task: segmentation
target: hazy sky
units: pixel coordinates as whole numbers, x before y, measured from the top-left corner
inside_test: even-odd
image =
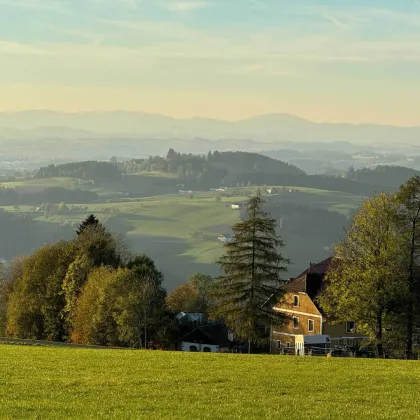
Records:
[[[420,125],[420,0],[110,0],[0,0],[0,110],[49,109],[69,111],[122,109],[161,113],[177,117],[200,116],[235,119],[263,113],[286,112],[318,121],[374,122],[404,125]]]

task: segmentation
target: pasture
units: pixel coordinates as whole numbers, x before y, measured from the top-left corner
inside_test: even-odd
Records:
[[[10,345],[0,345],[0,418],[53,419],[59,418],[174,419],[271,419],[278,418],[315,420],[320,419],[412,419],[418,417],[420,406],[420,364],[416,362],[389,360],[320,358],[260,355],[237,355],[125,350],[101,350]]]
[[[113,232],[124,234],[132,251],[145,253],[154,259],[164,274],[166,286],[171,289],[197,272],[203,272],[215,276],[220,272],[214,262],[223,252],[222,244],[218,239],[218,235],[229,233],[232,225],[239,220],[240,212],[231,208],[231,204],[246,201],[245,192],[255,192],[257,187],[246,187],[229,191],[232,196],[221,195],[222,202],[215,202],[218,192],[193,192],[192,198],[187,194],[179,194],[175,184],[171,189],[164,183],[171,177],[159,177],[155,172],[146,176],[138,175],[128,177],[124,187],[126,192],[137,192],[142,190],[138,182],[164,182],[163,190],[171,192],[159,194],[160,186],[155,194],[134,198],[123,197],[121,186],[78,186],[77,180],[68,178],[57,178],[23,181],[19,188],[30,189],[71,184],[77,189],[91,189],[101,194],[99,200],[94,203],[65,203],[69,205],[87,206],[87,210],[77,210],[50,216],[46,219],[43,211],[35,212],[33,206],[3,207],[6,211],[29,212],[40,226],[48,224],[48,228],[65,230],[67,237],[87,215],[93,213]],[[287,220],[283,234],[286,241],[285,255],[291,258],[294,265],[290,266],[289,275],[296,275],[308,261],[323,259],[329,253],[330,246],[337,240],[342,232],[342,226],[327,235],[310,232],[306,229],[300,229],[299,224],[289,227]],[[277,187],[282,189],[282,193],[269,199],[278,200],[334,211],[347,217],[363,202],[363,197],[346,193],[299,187]],[[155,184],[148,184],[150,188],[155,188]]]

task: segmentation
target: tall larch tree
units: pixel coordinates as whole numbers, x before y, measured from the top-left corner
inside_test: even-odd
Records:
[[[212,318],[223,320],[233,331],[237,339],[248,340],[250,353],[251,343],[261,343],[266,339],[264,327],[269,326],[272,322],[281,323],[283,317],[273,310],[273,304],[282,294],[281,287],[284,283],[281,277],[281,273],[287,270],[288,259],[284,258],[280,252],[280,248],[284,246],[284,240],[276,234],[276,221],[263,211],[264,202],[259,191],[257,195],[251,198],[247,204],[244,218],[232,227],[233,233],[232,240],[224,245],[225,253],[217,262],[220,266],[224,274],[216,279],[213,288],[213,296],[214,302],[210,311]]]

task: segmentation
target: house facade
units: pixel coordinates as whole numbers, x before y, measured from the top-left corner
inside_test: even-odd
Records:
[[[296,278],[292,278],[284,287],[285,294],[281,301],[273,309],[288,317],[284,325],[271,327],[271,353],[293,353],[296,346],[297,337],[299,337],[298,341],[302,341],[300,337],[313,336],[312,341],[316,347],[316,337],[319,337],[319,344],[324,346],[326,335],[330,348],[350,346],[348,347],[357,347],[368,338],[358,334],[355,323],[349,320],[347,323],[333,324],[325,317],[317,303],[317,296],[321,290],[325,274],[331,263],[331,257],[319,263],[313,264]]]
[[[178,344],[178,349],[185,352],[229,352],[233,345],[233,336],[230,330],[223,325],[219,324],[209,324],[207,325],[203,325],[196,328],[182,338]]]

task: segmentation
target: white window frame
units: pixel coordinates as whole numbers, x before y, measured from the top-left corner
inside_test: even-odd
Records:
[[[282,340],[277,340],[276,343],[276,348],[277,350],[282,348],[281,341]]]
[[[290,349],[291,347],[291,342],[286,342],[286,348]]]
[[[294,295],[293,300],[293,306],[295,307],[299,307],[300,299],[299,295]],[[295,304],[295,300],[297,297],[297,304]]]
[[[315,328],[315,323],[313,319],[308,319],[308,332],[314,332]],[[310,329],[310,324],[312,321],[312,327],[314,328]]]
[[[299,317],[293,316],[293,329],[299,329]],[[297,326],[295,326],[295,318],[297,321]]]
[[[346,333],[350,334],[355,332],[356,328],[356,323],[353,321],[350,321],[346,322]],[[349,324],[351,323],[353,324],[353,328],[349,328]]]

